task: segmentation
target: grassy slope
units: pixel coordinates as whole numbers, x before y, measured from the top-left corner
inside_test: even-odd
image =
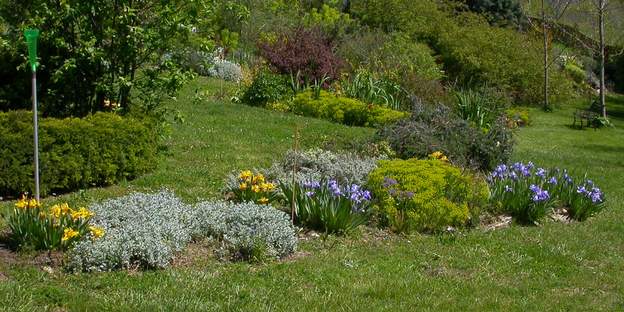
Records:
[[[250,265],[242,263],[220,263],[209,259],[191,266],[153,272],[64,275],[50,275],[31,267],[8,267],[0,264],[0,271],[10,276],[7,281],[0,281],[0,307],[8,310],[64,307],[69,310],[293,310],[472,310],[601,310],[610,311],[624,309],[624,237],[622,184],[624,176],[623,150],[624,118],[616,119],[617,129],[576,131],[566,127],[571,120],[571,109],[550,114],[536,113],[535,126],[519,131],[519,145],[515,158],[587,171],[609,194],[609,209],[586,223],[567,225],[548,223],[540,227],[516,227],[488,233],[472,231],[455,238],[416,236],[405,239],[372,240],[368,239],[306,242],[301,247],[312,254],[297,260],[263,265]],[[171,149],[172,155],[163,161],[158,172],[131,183],[132,188],[168,186],[188,197],[215,195],[222,175],[234,168],[265,165],[289,147],[292,126],[297,122],[309,122],[305,145],[312,146],[320,135],[360,136],[369,132],[361,129],[351,130],[323,122],[280,115],[241,106],[211,103],[200,105],[181,104],[179,109],[187,113],[187,123],[175,127]],[[106,197],[121,191],[108,190],[87,192],[91,198]],[[624,114],[624,99],[620,98],[615,115]]]

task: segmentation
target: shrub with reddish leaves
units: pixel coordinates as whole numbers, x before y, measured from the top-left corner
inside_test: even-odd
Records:
[[[331,42],[325,38],[319,30],[315,29],[298,28],[291,32],[283,34],[277,38],[274,42],[263,42],[259,44],[261,55],[266,58],[273,68],[281,73],[296,76],[304,83],[309,83],[320,82],[325,78],[331,80],[337,79],[340,73],[340,69],[343,63],[333,52],[333,46]]]

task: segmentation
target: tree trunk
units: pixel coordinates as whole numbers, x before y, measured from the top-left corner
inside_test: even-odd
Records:
[[[544,95],[544,110],[550,110],[549,101],[549,75],[548,52],[548,44],[547,25],[545,7],[545,0],[542,0],[541,4],[542,16],[543,39],[543,43],[544,79],[543,89]]]
[[[342,3],[342,13],[348,14],[350,13],[351,1],[349,0],[343,0]]]
[[[599,33],[600,49],[599,53],[600,65],[600,105],[603,117],[606,118],[607,116],[605,96],[606,91],[605,84],[605,33],[604,24],[606,4],[607,0],[599,0],[599,6],[598,10],[599,18]]]

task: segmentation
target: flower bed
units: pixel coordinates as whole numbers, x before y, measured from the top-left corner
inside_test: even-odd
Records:
[[[510,165],[501,164],[489,175],[488,179],[492,193],[491,202],[504,212],[510,214],[520,223],[536,223],[553,209],[559,207],[565,208],[569,217],[576,220],[582,221],[594,215],[603,209],[605,200],[603,192],[589,179],[573,179],[566,170],[538,168],[532,162],[524,163],[518,162]]]

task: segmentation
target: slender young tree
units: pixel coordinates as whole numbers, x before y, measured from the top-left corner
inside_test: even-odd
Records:
[[[540,17],[538,18],[540,22],[540,27],[535,22],[536,18],[529,16],[529,23],[536,29],[541,28],[543,43],[543,80],[543,107],[546,111],[551,109],[549,100],[550,76],[550,68],[554,62],[554,60],[549,60],[550,45],[549,44],[551,34],[550,29],[560,21],[573,1],[574,0],[540,0]],[[525,11],[529,12],[533,3],[530,0],[526,2],[528,7]]]

